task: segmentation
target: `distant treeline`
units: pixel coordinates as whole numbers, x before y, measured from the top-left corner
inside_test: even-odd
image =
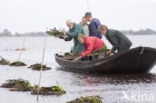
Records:
[[[143,29],[136,31],[131,30],[127,30],[121,31],[123,33],[129,35],[156,35],[156,31],[155,31],[151,29],[149,29],[141,30]]]
[[[17,33],[17,32],[14,34],[11,33],[8,29],[4,29],[1,33],[0,31],[0,36],[43,36],[48,35],[44,32],[33,32],[21,33]],[[156,31],[155,31],[151,29],[146,29],[144,30],[140,30],[136,31],[132,30],[122,30],[121,32],[127,35],[156,35]]]

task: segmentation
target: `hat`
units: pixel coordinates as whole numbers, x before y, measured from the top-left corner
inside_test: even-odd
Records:
[[[85,14],[85,18],[93,14],[90,12],[86,12]]]

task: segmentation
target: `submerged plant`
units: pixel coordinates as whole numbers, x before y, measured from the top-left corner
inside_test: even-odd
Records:
[[[46,32],[47,34],[55,37],[62,38],[65,36],[69,35],[69,33],[60,31],[61,30],[57,30],[54,26],[54,29],[50,29],[50,30]]]
[[[101,97],[97,96],[89,96],[85,97],[81,97],[71,101],[65,103],[102,103]]]
[[[10,66],[26,66],[26,64],[20,61],[15,61],[17,62],[10,63]]]
[[[61,86],[53,86],[49,87],[41,87],[39,90],[39,94],[42,95],[61,95],[66,93],[67,92],[63,90]],[[34,87],[31,94],[37,94],[38,90],[37,88],[39,87],[36,87],[35,89]]]
[[[33,70],[40,70],[41,68],[42,65],[42,70],[51,70],[51,67],[47,67],[46,65],[36,64],[34,64],[30,66],[27,68],[31,68]]]
[[[9,90],[14,91],[31,91],[32,87],[29,81],[21,79],[16,79],[18,80],[7,80],[7,82],[1,85],[3,86],[0,87],[7,88],[12,88]]]

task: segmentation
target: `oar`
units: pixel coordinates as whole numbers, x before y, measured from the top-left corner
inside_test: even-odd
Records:
[[[82,57],[80,56],[76,58],[72,61],[76,61],[80,59]]]

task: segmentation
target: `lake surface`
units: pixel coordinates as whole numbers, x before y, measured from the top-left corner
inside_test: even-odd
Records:
[[[104,103],[156,103],[156,65],[149,74],[128,74],[130,75],[125,74],[121,75],[101,74],[73,73],[75,72],[64,71],[60,69],[58,64],[55,61],[54,54],[61,51],[69,51],[72,45],[73,47],[73,42],[66,42],[62,40],[51,37],[47,37],[46,49],[45,54],[44,64],[48,66],[52,67],[52,70],[42,72],[41,86],[50,86],[57,85],[57,81],[67,92],[67,93],[61,96],[39,96],[39,103],[65,103],[78,97],[85,96],[94,96],[98,95],[102,97]],[[28,66],[22,67],[14,67],[4,66],[0,65],[0,85],[9,79],[16,79],[20,78],[31,81],[31,85],[38,84],[40,72],[31,70],[27,68],[30,64],[40,63],[41,61],[43,49],[44,37],[26,37],[25,45],[24,46],[27,50],[22,52],[21,61],[25,62]],[[18,60],[19,51],[12,51],[15,49],[21,47],[24,37],[2,37],[0,40],[0,55],[5,58],[13,62]],[[4,88],[0,88],[0,103],[37,103],[36,96],[29,93],[31,92],[12,92]],[[156,48],[156,36],[152,35],[149,36],[145,35],[140,36],[136,36],[130,35],[132,36],[127,36],[133,41],[133,47],[142,46],[146,46]],[[105,42],[108,47],[111,48],[111,45],[104,39]],[[122,99],[127,95],[129,99]]]

